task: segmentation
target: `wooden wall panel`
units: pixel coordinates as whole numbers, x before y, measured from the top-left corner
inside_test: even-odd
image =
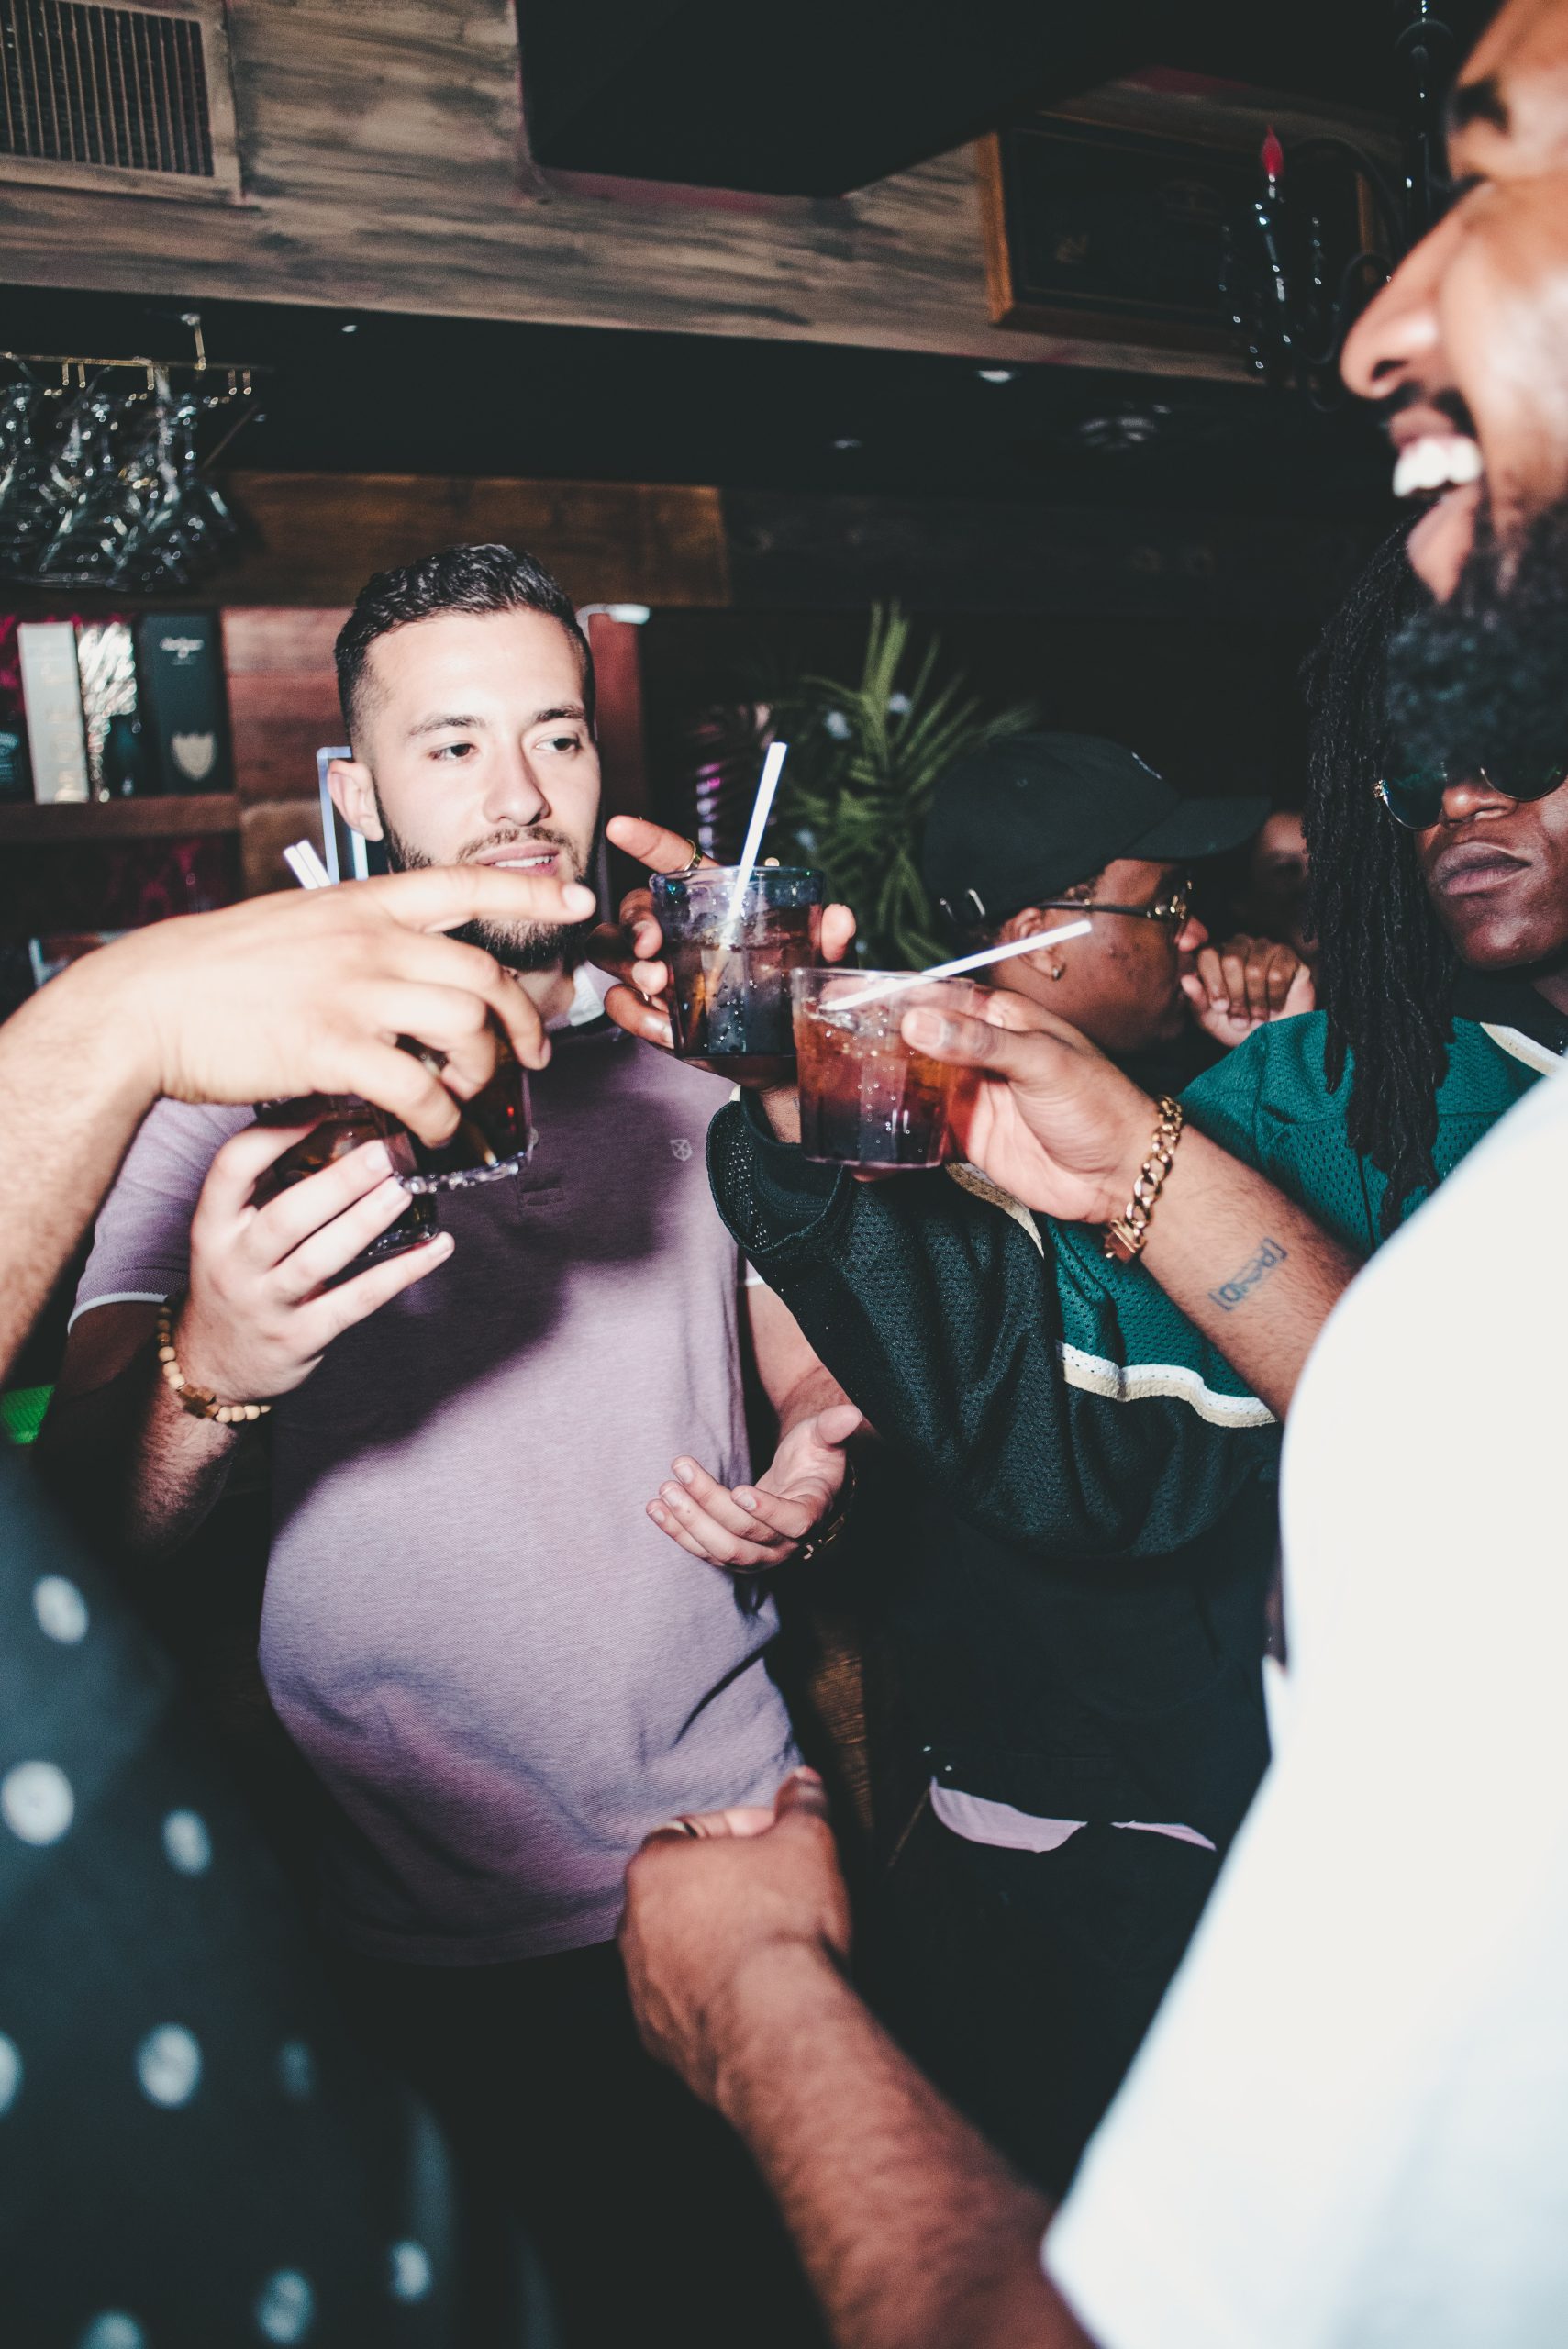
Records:
[[[294,885],[281,856],[284,845],[305,837],[320,845],[321,825],[316,785],[316,751],[339,742],[342,733],[331,647],[347,614],[347,607],[310,609],[230,607],[221,613],[237,793],[240,800],[240,857],[244,894],[250,896]]]
[[[1009,362],[1038,359],[1103,363],[1104,351],[1076,340],[1000,331],[989,323],[978,182],[967,148],[839,200],[606,193],[539,181],[524,158],[513,0],[244,0],[229,12],[246,202],[231,206],[177,208],[156,198],[36,188],[0,177],[0,232],[6,275],[25,283],[140,290],[177,297],[227,296],[558,323],[790,339],[969,354]],[[1127,347],[1118,365],[1180,373],[1170,354]]]
[[[1344,591],[1377,534],[1351,525],[1315,525],[1283,518],[1073,508],[956,498],[873,497],[727,491],[734,605],[740,609],[862,608],[888,596],[925,612],[1162,618],[1218,622],[1320,617]]]
[[[237,472],[226,481],[249,533],[239,560],[213,577],[212,592],[224,602],[319,606],[350,603],[373,572],[456,543],[497,540],[526,548],[556,573],[577,602],[638,601],[659,607],[722,606],[728,601],[728,562],[720,495],[713,487],[404,475],[343,475]]]

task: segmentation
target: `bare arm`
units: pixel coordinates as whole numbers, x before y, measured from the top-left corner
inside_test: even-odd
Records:
[[[398,876],[306,896],[265,898],[206,915],[157,924],[97,951],[52,982],[0,1029],[0,1374],[2,1377],[107,1188],[142,1117],[160,1093],[186,1100],[250,1101],[315,1092],[359,1092],[400,1116],[431,1142],[450,1137],[459,1112],[450,1095],[472,1096],[495,1067],[494,1021],[528,1066],[543,1066],[550,1049],[529,998],[481,951],[433,934],[479,917],[573,921],[592,907],[586,890],[473,865]],[[408,1032],[447,1055],[448,1089],[395,1041]]]
[[[90,960],[64,973],[0,1027],[0,1221],[4,1279],[0,1279],[0,1380],[4,1377],[50,1293],[66,1266],[156,1092],[158,1080],[150,1038],[93,983]]]
[[[757,1963],[739,1982],[720,2054],[717,2103],[753,2154],[781,2208],[840,2349],[1085,2349],[1086,2338],[1042,2272],[1039,2254],[1051,2206],[1014,2174],[920,2075],[825,1957],[793,1950]]]
[[[834,1515],[849,1474],[846,1444],[866,1426],[861,1412],[820,1361],[783,1299],[762,1285],[750,1285],[744,1291],[757,1372],[777,1419],[778,1438],[773,1463],[752,1484],[728,1488],[691,1456],[681,1456],[648,1511],[655,1523],[689,1553],[728,1570],[749,1573],[780,1566],[797,1553],[803,1542]]]
[[[779,2203],[840,2349],[1087,2349],[1086,2338],[1040,2267],[1040,2248],[1051,2209],[948,2107],[880,2028],[842,1975],[848,1919],[819,1785],[805,1773],[781,1789],[776,1813],[718,1813],[697,1820],[698,1838],[651,1837],[631,1866],[621,1940],[631,1994],[645,2043],[722,2111],[747,2143]]]
[[[955,1110],[956,1139],[967,1158],[1024,1205],[1065,1220],[1102,1225],[1123,1214],[1153,1141],[1157,1106],[1075,1030],[1019,998],[997,990],[985,1021],[921,1010],[906,1015],[905,1034],[924,1052],[979,1071],[981,1082]],[[1191,1128],[1184,1131],[1153,1213],[1141,1262],[1176,1304],[1278,1417],[1284,1418],[1306,1358],[1331,1308],[1360,1268],[1358,1260],[1262,1174]]]
[[[102,1532],[132,1555],[150,1557],[167,1553],[195,1532],[223,1494],[240,1437],[238,1427],[198,1418],[182,1408],[160,1374],[155,1351],[155,1308],[122,1301],[83,1313],[71,1332],[56,1392],[39,1442],[40,1466],[64,1499],[87,1500]]]
[[[751,1283],[744,1291],[757,1372],[777,1420],[780,1442],[805,1419],[848,1401],[843,1388],[821,1363],[793,1314],[775,1293],[764,1285]]]
[[[1268,1179],[1198,1132],[1184,1131],[1150,1228],[1141,1261],[1180,1309],[1226,1357],[1277,1417],[1284,1419],[1307,1356],[1333,1308],[1360,1268],[1360,1261]],[[1154,1108],[1151,1104],[1145,1153],[1152,1132]]]

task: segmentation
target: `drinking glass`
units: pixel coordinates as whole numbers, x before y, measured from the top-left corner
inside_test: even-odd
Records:
[[[736,903],[740,867],[713,868],[681,876],[656,876],[652,885],[654,912],[663,934],[663,957],[670,966],[672,1022],[677,1056],[700,1060],[738,1083],[786,1083],[795,1063],[790,974],[816,964],[819,957],[823,874],[804,867],[762,866],[755,869]]]
[[[803,1152],[816,1162],[871,1169],[934,1167],[950,1153],[949,1127],[952,1109],[974,1083],[973,1073],[939,1063],[910,1048],[902,1036],[902,1020],[912,1009],[932,1008],[970,1016],[984,1016],[984,990],[965,980],[922,982],[906,974],[816,969],[795,972],[791,979]]]

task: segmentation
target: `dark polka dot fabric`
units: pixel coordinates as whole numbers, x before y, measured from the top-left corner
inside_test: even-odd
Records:
[[[418,2106],[361,2056],[326,1993],[288,1890],[182,1701],[172,1668],[35,1487],[25,1461],[0,1445],[0,2337],[9,2349],[259,2349],[269,2343],[322,2349],[450,2349],[481,2339],[467,2319],[459,2209],[442,2142]],[[506,2340],[539,2349],[539,2327],[507,2328]]]

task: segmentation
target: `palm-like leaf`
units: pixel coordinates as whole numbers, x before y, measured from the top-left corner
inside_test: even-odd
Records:
[[[814,674],[774,700],[772,729],[792,743],[775,816],[775,830],[800,854],[825,869],[830,896],[852,905],[860,924],[862,958],[879,966],[909,967],[940,958],[941,950],[919,867],[919,843],[933,789],[943,774],[961,758],[991,741],[1025,730],[1037,720],[1033,708],[1020,704],[987,715],[961,674],[939,677],[940,640],[933,636],[919,653],[901,693],[898,680],[911,663],[911,623],[895,604],[873,607],[860,682],[852,686]]]

